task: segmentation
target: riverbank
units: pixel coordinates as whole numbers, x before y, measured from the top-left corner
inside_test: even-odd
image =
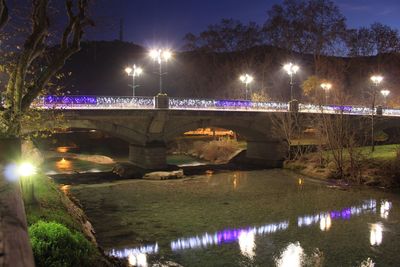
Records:
[[[399,145],[383,145],[375,147],[375,151],[371,153],[371,147],[362,147],[357,149],[357,158],[351,162],[348,152],[344,151],[343,164],[343,177],[337,177],[337,166],[330,151],[326,151],[321,153],[310,153],[303,155],[300,159],[294,160],[287,160],[284,164],[284,168],[307,176],[323,180],[335,180],[340,183],[342,182],[347,183],[360,184],[379,187],[391,188],[400,186],[400,164]]]
[[[70,196],[68,186],[60,187],[52,181],[52,179],[42,174],[38,174],[32,177],[32,184],[33,199],[29,195],[29,201],[25,200],[25,210],[26,210],[28,226],[31,228],[38,224],[45,223],[56,223],[66,227],[70,232],[76,236],[80,235],[85,239],[89,241],[90,260],[88,261],[86,266],[119,266],[118,262],[107,257],[97,243],[94,230],[90,222],[80,206],[79,201]],[[45,259],[34,258],[38,267],[38,262],[43,262]],[[27,194],[31,194],[31,192],[24,192],[25,199]],[[86,242],[84,241],[78,246],[84,246]],[[81,251],[72,251],[77,255]],[[31,236],[31,243],[36,238]],[[49,240],[43,241],[38,242],[49,242]],[[51,254],[52,250],[47,252]]]

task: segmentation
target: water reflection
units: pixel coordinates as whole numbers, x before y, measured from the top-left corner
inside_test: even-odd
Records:
[[[363,204],[359,206],[354,206],[346,208],[339,210],[324,212],[312,215],[308,215],[304,216],[298,218],[298,227],[309,226],[317,223],[321,224],[321,220],[325,220],[322,223],[325,229],[328,223],[327,218],[329,214],[329,227],[330,229],[331,220],[340,219],[345,220],[349,220],[353,216],[359,215],[363,213],[372,212],[376,212],[376,200],[368,200],[363,202]]]
[[[282,252],[280,256],[276,261],[276,266],[279,267],[298,267],[302,266],[302,262],[304,257],[304,251],[299,242],[295,242],[297,243],[290,243]]]
[[[134,254],[130,254],[128,258],[128,261],[131,266],[140,267],[147,267],[148,265],[147,259],[147,255],[144,253],[140,253],[135,255]]]
[[[56,168],[59,170],[70,170],[72,167],[72,163],[71,161],[64,158],[62,158],[62,159],[56,162]]]
[[[250,231],[246,232],[247,231],[243,231],[239,234],[238,241],[241,253],[245,256],[249,258],[249,259],[253,259],[255,255],[255,250],[256,246],[255,239],[255,235],[254,231]]]
[[[331,218],[329,213],[326,214],[321,216],[320,221],[320,227],[321,231],[328,231],[330,229],[331,225]]]
[[[387,219],[389,214],[389,212],[392,206],[392,203],[386,200],[382,200],[381,202],[380,213],[381,218]]]
[[[370,244],[373,246],[378,246],[382,243],[383,235],[383,227],[381,223],[375,223],[377,224],[372,224],[370,228]]]
[[[264,226],[248,228],[233,229],[229,229],[217,232],[213,234],[206,233],[200,236],[191,237],[187,238],[182,238],[171,242],[171,248],[173,251],[189,249],[201,248],[205,248],[211,245],[220,245],[224,243],[229,243],[238,241],[240,236],[244,233],[254,232],[252,234],[261,235],[275,233],[275,232],[287,229],[289,225],[289,221],[283,221],[278,223],[265,225]]]
[[[256,256],[256,236],[270,234],[285,230],[289,228],[289,220],[285,220],[280,222],[268,224],[257,227],[250,227],[234,229],[227,229],[210,234],[206,233],[197,236],[182,238],[175,240],[170,243],[171,250],[175,252],[190,249],[202,249],[214,245],[221,245],[227,243],[238,242],[240,250],[243,255],[251,260]],[[301,216],[297,218],[297,227],[309,226],[315,224],[319,224],[321,231],[327,231],[331,228],[333,220],[348,220],[353,217],[368,213],[377,212],[377,201],[372,199],[363,201],[361,205],[349,207],[337,210],[322,212],[312,215]],[[128,258],[130,262],[134,262],[139,266],[147,266],[147,254],[157,254],[160,247],[156,244],[135,248],[128,248],[120,250],[114,249],[109,252],[110,255],[121,258]],[[305,257],[304,251],[299,242],[291,243],[283,250],[278,259],[275,260],[277,266],[301,266],[303,258]],[[382,237],[383,227],[381,223],[371,224],[370,233],[370,241],[371,245],[380,245],[382,242]],[[391,207],[391,203],[383,201],[380,208],[381,212],[387,216]]]

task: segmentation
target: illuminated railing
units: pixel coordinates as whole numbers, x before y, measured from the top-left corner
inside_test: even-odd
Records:
[[[33,103],[31,107],[35,108],[52,109],[74,109],[78,110],[85,109],[155,109],[155,97],[141,96],[134,97],[122,96],[46,96],[36,99]],[[244,100],[225,100],[207,99],[181,98],[171,97],[169,100],[169,109],[178,110],[192,110],[241,111],[274,112],[287,112],[289,108],[288,103],[280,102],[256,102]],[[299,103],[298,112],[303,113],[347,114],[350,115],[371,115],[372,109],[368,107],[358,106],[325,105],[305,104]],[[382,116],[400,116],[400,109],[388,109],[382,109]]]
[[[281,102],[257,102],[242,100],[222,100],[204,99],[182,98],[169,98],[169,109],[190,110],[216,110],[249,111],[288,111],[288,104]]]
[[[122,109],[150,109],[154,108],[154,97],[141,96],[136,97],[114,96],[47,96],[36,99],[33,103],[31,107],[35,108],[54,109]]]

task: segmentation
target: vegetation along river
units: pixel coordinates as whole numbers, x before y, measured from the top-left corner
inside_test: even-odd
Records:
[[[363,263],[374,262],[376,266],[396,266],[400,259],[398,251],[400,244],[400,197],[395,193],[376,189],[362,188],[340,188],[318,181],[306,178],[285,170],[276,169],[252,171],[230,171],[206,175],[194,176],[179,180],[152,181],[146,180],[129,180],[107,183],[70,186],[71,193],[80,200],[96,231],[98,242],[111,255],[127,258],[129,262],[138,266],[148,266],[157,261],[172,261],[185,266],[362,266]]]

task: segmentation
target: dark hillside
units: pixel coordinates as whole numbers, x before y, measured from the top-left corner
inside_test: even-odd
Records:
[[[168,75],[163,77],[164,89],[170,96],[194,97],[243,98],[243,87],[238,80],[238,76],[245,71],[254,75],[255,81],[252,85],[252,91],[264,91],[274,99],[287,99],[289,93],[287,74],[282,71],[282,65],[289,60],[295,62],[301,66],[301,70],[296,77],[296,95],[300,98],[301,93],[298,85],[314,72],[314,59],[312,55],[300,55],[277,48],[268,46],[259,46],[241,52],[223,53],[209,53],[198,51],[177,53],[167,67]],[[82,43],[82,50],[66,63],[64,71],[73,73],[65,87],[71,94],[116,95],[131,95],[131,78],[126,75],[123,68],[134,63],[143,67],[145,74],[138,79],[137,84],[141,85],[137,90],[137,95],[155,95],[158,91],[159,77],[157,73],[158,69],[148,56],[146,48],[132,44],[118,41],[108,42],[103,41]],[[333,57],[321,57],[322,67],[322,76],[332,81],[336,87],[347,92],[353,98],[352,102],[359,102],[361,94],[370,88],[369,77],[372,73],[380,71],[385,78],[384,87],[392,91],[392,97],[400,93],[400,56],[396,54],[387,54],[374,57],[347,58]]]

